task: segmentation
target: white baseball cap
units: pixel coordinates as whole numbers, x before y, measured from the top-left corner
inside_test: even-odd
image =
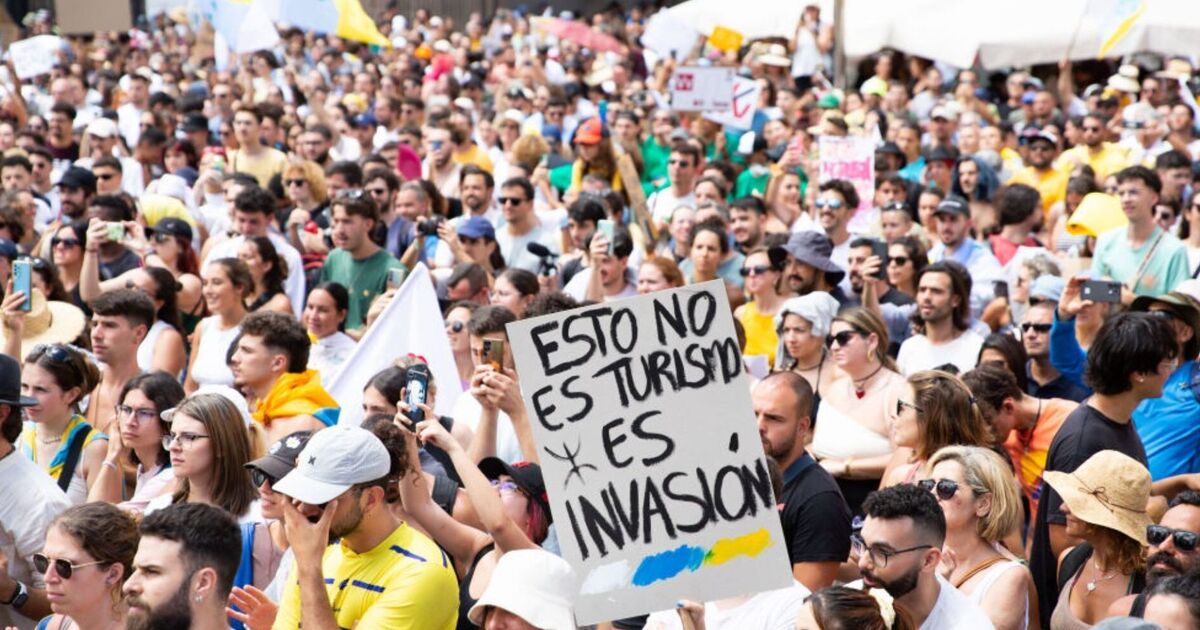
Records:
[[[359,427],[350,425],[335,425],[315,433],[298,457],[296,468],[273,486],[274,491],[311,505],[322,505],[332,500],[356,484],[368,482],[387,476],[391,467],[391,458],[385,446],[373,433]]]
[[[574,600],[578,590],[576,577],[568,561],[541,549],[522,549],[505,553],[497,563],[485,592],[469,610],[467,619],[476,624],[482,624],[484,610],[489,607],[497,607],[514,614],[535,627],[550,630],[573,630],[577,627],[573,613]]]
[[[113,138],[117,136],[119,132],[117,123],[109,118],[99,117],[90,122],[85,129],[85,134],[95,136],[101,138]]]

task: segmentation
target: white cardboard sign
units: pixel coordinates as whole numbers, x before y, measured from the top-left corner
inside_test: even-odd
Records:
[[[676,69],[670,78],[671,108],[677,111],[725,111],[731,106],[735,73],[733,68],[717,67],[687,66]]]
[[[62,39],[52,35],[41,35],[14,42],[9,46],[9,54],[13,62],[18,78],[24,80],[50,72],[53,67],[60,60],[56,52],[62,47]]]
[[[731,89],[730,106],[725,111],[704,113],[704,117],[712,121],[734,129],[749,130],[752,125],[755,112],[756,113],[762,86],[755,80],[742,77],[736,77]]]
[[[587,625],[673,607],[680,598],[706,601],[790,586],[791,570],[724,286],[719,280],[510,323],[507,330],[535,438],[563,557],[573,565],[582,586],[576,603],[576,622]]]

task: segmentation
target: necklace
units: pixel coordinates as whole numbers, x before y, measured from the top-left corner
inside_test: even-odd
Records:
[[[869,380],[883,369],[884,366],[881,362],[881,365],[868,375],[861,379],[852,379],[855,394],[858,399],[862,399],[866,393],[865,386]]]
[[[821,358],[815,363],[810,366],[800,366],[797,361],[797,365],[793,368],[797,371],[807,371],[818,368],[825,360],[825,350],[821,349]]]
[[[1093,594],[1097,587],[1097,582],[1101,582],[1109,580],[1116,576],[1119,572],[1114,570],[1113,572],[1106,576],[1104,576],[1097,562],[1093,558],[1093,566],[1097,575],[1092,581],[1088,581],[1086,585],[1087,595]]]

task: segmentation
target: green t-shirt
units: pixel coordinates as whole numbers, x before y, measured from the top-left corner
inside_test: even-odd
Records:
[[[364,260],[354,260],[347,250],[336,248],[330,252],[322,268],[320,278],[321,282],[336,282],[346,287],[349,294],[349,305],[346,323],[346,329],[357,329],[362,327],[367,313],[373,300],[386,289],[388,270],[406,267],[385,250],[381,249]]]
[[[765,196],[766,190],[770,177],[769,171],[760,177],[753,177],[749,169],[745,169],[737,178],[734,194],[734,198],[738,198],[750,195],[755,192]]]
[[[670,147],[659,144],[653,136],[649,136],[642,144],[641,148],[644,167],[642,178],[644,182],[649,183],[653,186],[652,190],[656,190],[667,184],[668,171],[667,169],[670,152]]]

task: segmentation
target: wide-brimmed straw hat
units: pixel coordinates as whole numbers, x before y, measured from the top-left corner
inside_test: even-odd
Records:
[[[48,301],[40,289],[34,288],[32,292],[32,301],[31,310],[26,314],[22,340],[21,357],[25,356],[35,346],[42,344],[72,343],[84,332],[86,325],[86,317],[79,308],[70,303],[57,301]],[[7,331],[0,325],[0,346],[6,341]]]
[[[1146,529],[1152,522],[1146,511],[1146,504],[1150,495],[1152,482],[1150,474],[1145,466],[1128,456],[1115,450],[1102,450],[1091,456],[1073,472],[1045,471],[1042,478],[1060,495],[1074,517],[1087,523],[1115,530],[1137,541],[1143,546],[1147,546]]]

